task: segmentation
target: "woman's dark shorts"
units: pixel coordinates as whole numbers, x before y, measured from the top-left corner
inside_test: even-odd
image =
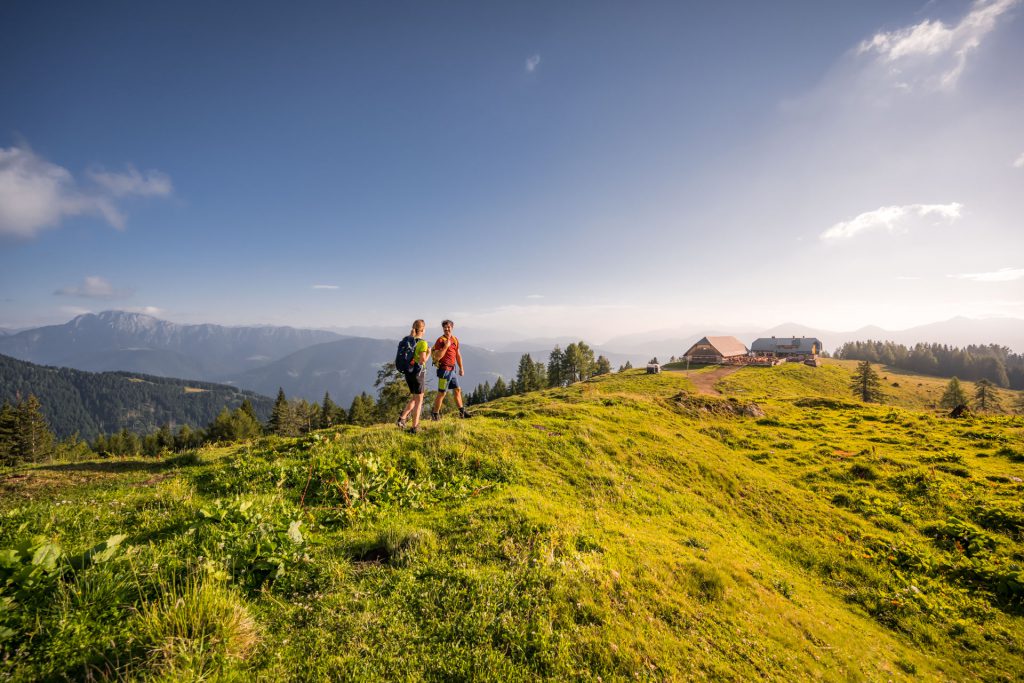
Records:
[[[404,374],[406,382],[411,394],[414,395],[423,394],[425,390],[425,368],[418,368]]]

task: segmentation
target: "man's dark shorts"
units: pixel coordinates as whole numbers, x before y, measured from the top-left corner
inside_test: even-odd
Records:
[[[409,372],[403,373],[411,394],[414,395],[423,394],[425,390],[425,369],[417,365]]]
[[[438,391],[445,392],[450,389],[458,388],[460,387],[457,368],[454,367],[446,369],[439,367],[437,371],[438,383]]]

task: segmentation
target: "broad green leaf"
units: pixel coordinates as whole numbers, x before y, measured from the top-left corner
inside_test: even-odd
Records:
[[[21,559],[21,555],[17,550],[11,549],[0,550],[0,567],[11,569],[17,568],[20,564]]]
[[[296,544],[302,544],[303,540],[303,537],[299,529],[301,522],[299,519],[291,522],[286,533],[291,541]]]
[[[32,564],[40,567],[48,572],[54,571],[63,552],[58,544],[47,544],[40,546],[33,555]]]

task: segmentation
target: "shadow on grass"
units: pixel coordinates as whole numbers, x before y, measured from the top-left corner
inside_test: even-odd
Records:
[[[141,460],[100,460],[77,463],[68,463],[47,465],[41,466],[35,469],[62,472],[72,472],[79,471],[117,473],[132,472],[159,472],[172,469],[197,465],[201,463],[200,458],[193,452],[165,459]]]

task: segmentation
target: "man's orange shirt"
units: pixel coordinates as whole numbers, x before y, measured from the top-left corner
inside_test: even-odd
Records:
[[[453,335],[451,338],[451,344],[443,356],[438,362],[438,366],[444,369],[450,369],[456,367],[457,356],[459,345],[458,339]],[[433,347],[433,351],[437,351],[444,348],[446,340],[444,336],[440,336]]]

